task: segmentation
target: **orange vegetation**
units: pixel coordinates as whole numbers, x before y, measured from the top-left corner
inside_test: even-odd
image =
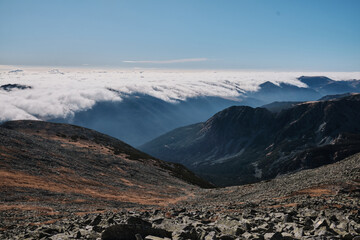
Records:
[[[330,195],[335,195],[336,193],[336,191],[332,189],[328,188],[328,186],[318,186],[320,187],[315,187],[303,189],[295,192],[291,195],[293,196],[298,195],[309,195],[313,197],[317,196]]]
[[[266,208],[278,208],[285,207],[283,208],[290,207],[295,207],[299,204],[297,203],[291,203],[287,204],[281,204],[269,206],[266,206]]]
[[[147,205],[165,205],[187,199],[184,197],[172,198],[161,193],[153,191],[145,191],[147,190],[136,191],[136,189],[123,189],[112,186],[106,185],[103,183],[88,179],[75,175],[70,175],[64,174],[58,175],[38,176],[30,175],[26,173],[18,171],[12,171],[0,170],[0,187],[5,188],[14,187],[45,190],[51,192],[73,194],[71,193],[86,195],[94,198],[110,200],[122,202],[129,202]],[[128,184],[132,184],[127,179]]]

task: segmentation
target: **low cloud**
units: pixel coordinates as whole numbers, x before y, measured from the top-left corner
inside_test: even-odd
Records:
[[[206,58],[189,58],[187,59],[182,59],[164,60],[149,60],[139,61],[125,60],[122,62],[127,63],[142,63],[159,64],[167,64],[180,63],[195,62],[199,62],[208,61],[208,59]]]
[[[256,91],[261,83],[268,81],[278,84],[282,82],[303,87],[307,86],[296,79],[302,75],[313,76],[326,76],[336,80],[360,79],[360,73],[312,72],[247,72],[225,71],[157,71],[129,70],[125,71],[115,70],[79,70],[61,69],[56,71],[48,69],[41,70],[35,69],[26,69],[19,73],[13,73],[7,70],[0,70],[0,85],[11,84],[20,84],[32,87],[25,89],[14,89],[10,91],[0,90],[0,121],[23,119],[38,119],[45,120],[53,118],[63,118],[70,117],[77,112],[92,108],[97,102],[108,101],[121,101],[127,95],[137,93],[148,95],[169,102],[175,102],[199,96],[210,96],[236,99],[242,96],[243,92]]]

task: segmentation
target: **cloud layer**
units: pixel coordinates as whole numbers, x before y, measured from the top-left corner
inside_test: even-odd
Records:
[[[0,90],[0,121],[22,119],[44,119],[68,117],[79,111],[90,109],[96,102],[105,101],[120,101],[127,95],[135,93],[146,94],[169,102],[173,102],[199,96],[215,96],[234,99],[240,97],[245,91],[256,91],[261,83],[268,81],[278,84],[283,82],[303,87],[307,87],[296,79],[300,76],[305,75],[310,76],[321,75],[329,77],[335,80],[360,79],[360,73],[334,73],[269,72],[193,71],[172,71],[128,70],[124,71],[118,70],[78,70],[64,69],[60,70],[26,69],[22,71],[12,71],[0,68],[0,85],[11,84],[19,84],[31,86],[31,89],[15,89],[11,91]]]

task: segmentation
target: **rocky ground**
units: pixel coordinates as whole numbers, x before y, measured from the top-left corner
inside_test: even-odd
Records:
[[[359,235],[360,227],[358,211],[352,207],[358,203],[348,199],[352,195],[346,194],[342,197],[336,197],[326,200],[322,198],[313,198],[302,201],[294,207],[291,203],[287,206],[266,207],[248,202],[241,207],[223,206],[219,209],[215,209],[205,206],[197,208],[183,208],[179,206],[166,209],[144,209],[124,210],[116,213],[110,212],[99,214],[89,214],[82,216],[76,216],[51,224],[37,225],[27,225],[10,229],[2,234],[2,238],[9,239],[130,239],[261,239],[356,239],[355,236]]]
[[[42,218],[41,214],[30,213],[27,217],[27,222],[14,219],[14,211],[1,211],[0,239],[135,239],[159,240],[164,239],[198,239],[205,240],[220,239],[224,240],[231,239],[360,239],[360,153],[340,162],[315,169],[307,170],[259,183],[248,185],[215,189],[207,189],[193,188],[193,194],[186,199],[166,206],[125,206],[109,209],[100,209],[96,212],[80,214],[76,212],[60,219],[58,215],[53,217],[53,221],[41,222]],[[8,214],[12,215],[12,222],[5,222]]]

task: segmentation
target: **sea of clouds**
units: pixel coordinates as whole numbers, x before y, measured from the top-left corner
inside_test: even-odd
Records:
[[[360,79],[360,72],[254,72],[232,71],[208,71],[132,70],[109,70],[73,69],[20,69],[4,67],[0,69],[0,86],[8,84],[20,84],[32,87],[27,89],[16,89],[9,91],[0,88],[0,121],[26,119],[38,119],[65,118],[71,116],[76,112],[90,109],[96,102],[105,101],[120,101],[128,95],[137,93],[149,95],[176,104],[177,101],[200,96],[213,96],[234,99],[241,97],[244,92],[257,90],[260,84],[268,81],[278,84],[282,82],[302,87],[308,87],[296,79],[301,76],[326,76],[335,80],[345,80]]]

